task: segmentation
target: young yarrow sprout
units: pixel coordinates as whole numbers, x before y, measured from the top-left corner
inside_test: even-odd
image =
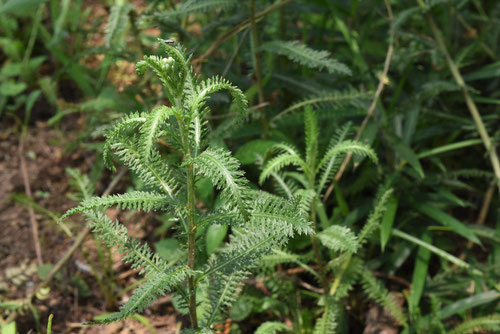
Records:
[[[243,283],[262,256],[285,245],[288,239],[296,234],[312,234],[311,223],[294,198],[284,199],[264,192],[251,189],[238,162],[226,148],[209,145],[206,135],[208,131],[206,117],[211,109],[205,104],[210,95],[221,90],[228,91],[232,97],[232,108],[237,109],[237,117],[243,119],[247,113],[247,101],[241,90],[219,76],[203,79],[195,75],[180,44],[160,40],[160,51],[164,56],[147,56],[135,66],[140,75],[150,68],[163,84],[171,106],[158,106],[150,111],[132,113],[125,116],[108,130],[103,154],[106,165],[114,171],[113,156],[138,176],[144,185],[142,189],[105,197],[92,197],[64,214],[61,220],[79,212],[86,217],[95,233],[109,246],[123,254],[122,260],[139,270],[145,281],[117,312],[105,319],[94,322],[101,324],[123,319],[142,311],[161,295],[172,293],[178,309],[184,309],[189,315],[193,329],[210,329],[224,317],[236,299]],[[128,235],[126,227],[108,217],[102,210],[113,206],[122,209],[167,212],[176,216],[181,232],[176,236],[185,246],[180,257],[176,253],[170,261],[161,257],[146,245]],[[198,255],[203,248],[205,229],[213,224],[227,225],[232,228],[227,243],[205,261]],[[202,177],[210,179],[223,205],[211,212],[201,212],[196,205],[196,181]],[[178,150],[182,157],[180,162],[172,163],[160,149],[158,142],[160,138],[173,150]]]

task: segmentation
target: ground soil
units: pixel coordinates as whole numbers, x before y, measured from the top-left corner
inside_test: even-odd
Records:
[[[20,303],[40,282],[28,207],[12,199],[13,194],[25,194],[25,187],[20,166],[19,142],[20,135],[11,124],[2,123],[0,130],[0,302]],[[35,299],[34,305],[40,319],[38,324],[29,309],[19,310],[16,314],[15,319],[19,333],[37,332],[43,329],[46,325],[49,314],[54,314],[53,333],[151,333],[146,327],[135,320],[128,320],[121,323],[107,326],[86,326],[82,324],[97,315],[116,310],[107,308],[93,273],[82,254],[82,249],[87,250],[88,254],[96,254],[94,239],[89,235],[81,248],[76,252],[52,282],[49,291]],[[70,189],[65,171],[67,167],[77,168],[84,173],[88,171],[94,162],[96,156],[95,152],[78,149],[65,152],[66,145],[77,138],[71,138],[72,131],[50,128],[43,122],[37,122],[28,129],[23,152],[34,201],[43,208],[59,215],[76,204],[68,196]],[[65,234],[52,218],[36,210],[35,215],[39,231],[39,238],[44,264],[54,264],[62,257],[72,244],[74,239]],[[169,298],[165,297],[150,308],[144,315],[159,333],[174,333],[181,319],[177,316]],[[113,258],[113,268],[115,272],[115,290],[119,291],[138,279],[138,275],[120,262],[120,257],[117,253]],[[142,238],[149,233],[144,223],[152,217],[134,217],[134,226],[129,226],[131,235]],[[77,289],[70,279],[77,274],[82,278],[91,290],[88,297],[80,297]],[[84,227],[85,222],[80,217],[73,217],[67,224],[74,236]],[[97,187],[97,192],[102,191],[111,175],[104,175],[104,180]],[[128,180],[126,176],[115,191],[125,190]],[[12,315],[12,311],[0,310],[0,318],[5,319]],[[81,120],[76,118],[64,124],[72,124],[77,129]],[[129,292],[115,302],[119,306],[130,296]]]

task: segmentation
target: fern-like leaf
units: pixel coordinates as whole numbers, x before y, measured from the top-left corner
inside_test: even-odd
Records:
[[[493,332],[500,332],[500,318],[497,316],[488,316],[467,320],[453,329],[447,333],[449,334],[468,334],[472,333]]]
[[[289,143],[283,142],[281,143],[277,143],[272,145],[268,150],[269,153],[277,154],[281,154],[285,153],[287,154],[300,156],[301,155],[299,149],[298,149],[293,145]]]
[[[349,228],[343,226],[333,225],[318,234],[318,237],[324,246],[330,249],[338,252],[343,251],[351,253],[355,253],[358,249],[359,245],[357,239],[355,235]]]
[[[176,183],[169,172],[165,163],[158,152],[155,149],[151,150],[149,160],[146,160],[138,149],[130,142],[126,141],[113,144],[112,148],[123,163],[136,173],[143,182],[157,190],[162,192],[173,198],[174,192],[177,187]]]
[[[250,273],[249,272],[237,270],[226,274],[211,275],[208,286],[209,288],[209,298],[210,306],[205,317],[204,326],[209,327],[215,322],[222,320],[222,314],[228,310],[236,300],[242,285],[242,281],[248,277]]]
[[[293,165],[301,168],[305,173],[309,172],[309,169],[305,162],[297,155],[293,154],[286,154],[286,153],[277,156],[267,162],[262,171],[259,178],[259,183],[263,184],[266,179],[273,173],[279,172],[281,170],[286,166]]]
[[[247,180],[243,177],[244,173],[239,168],[239,164],[238,160],[231,156],[231,153],[221,148],[209,148],[192,160],[192,162],[198,174],[210,178],[213,184],[216,188],[221,190],[221,196],[232,209],[236,209],[244,220],[249,220],[248,206],[246,202],[245,193],[247,189]]]
[[[144,56],[144,60],[140,61],[136,64],[136,70],[139,75],[142,75],[148,67],[153,70],[167,89],[166,93],[171,102],[178,101],[178,100],[183,92],[187,78],[191,69],[186,60],[186,56],[180,46],[173,46],[160,39],[159,38],[161,50],[166,54],[166,57],[161,57],[153,55]]]
[[[331,74],[351,75],[351,72],[347,66],[332,58],[328,51],[318,51],[310,48],[306,45],[298,41],[284,41],[277,40],[268,42],[261,45],[260,49],[285,56],[289,59],[302,65],[321,70],[326,69]]]
[[[112,6],[108,21],[105,30],[105,35],[104,37],[105,45],[108,49],[114,40],[121,35],[127,26],[128,20],[128,14],[132,8],[132,4],[126,3],[125,4]]]
[[[289,199],[293,198],[294,195],[298,189],[298,187],[294,181],[289,179],[285,179],[283,173],[274,172],[270,174],[273,179],[275,180],[274,184],[276,193],[281,196]]]
[[[258,191],[253,193],[254,199],[252,206],[252,210],[251,214],[254,221],[259,221],[259,224],[264,224],[263,228],[267,228],[272,229],[276,232],[278,237],[283,236],[291,237],[294,233],[309,235],[314,233],[310,222],[307,217],[307,213],[303,211],[299,205],[298,199],[287,200],[261,191]]]
[[[202,110],[209,110],[203,108],[205,102],[209,97],[212,94],[218,91],[225,90],[229,91],[233,99],[234,104],[238,107],[238,115],[242,118],[246,115],[248,102],[245,96],[240,89],[230,83],[227,79],[217,76],[203,81],[199,84],[194,95],[189,98],[187,103],[190,107],[190,114],[193,117],[200,114]]]
[[[69,185],[78,192],[77,199],[82,200],[90,198],[94,192],[94,188],[87,175],[83,175],[76,169],[70,168],[66,168],[66,173],[70,178]]]
[[[94,233],[110,248],[116,247],[116,251],[123,254],[123,262],[131,264],[132,269],[141,269],[140,273],[145,276],[155,273],[159,273],[167,269],[168,265],[165,261],[152,251],[146,244],[142,244],[136,239],[129,237],[125,226],[121,225],[117,220],[113,221],[104,213],[96,211],[87,211],[84,216],[92,223],[90,225]]]
[[[253,196],[249,201],[250,214],[252,223],[258,222],[262,228],[276,229],[277,237],[284,236],[290,236],[294,233],[305,234],[313,234],[311,224],[307,219],[306,213],[299,207],[297,199],[289,200],[263,192],[250,192],[249,194]],[[230,211],[219,213],[200,219],[199,225],[203,225],[211,223],[224,224],[230,224],[236,226],[242,227],[239,213]]]
[[[128,193],[117,195],[113,195],[106,197],[93,197],[83,201],[76,207],[67,211],[59,220],[59,223],[69,216],[98,208],[107,208],[116,205],[118,209],[130,209],[146,211],[152,211],[160,209],[174,203],[174,201],[165,197],[165,195],[161,194],[139,191],[133,191]]]
[[[159,12],[154,15],[164,20],[166,18],[173,19],[186,17],[191,14],[200,12],[204,13],[215,10],[220,9],[226,10],[232,8],[238,4],[238,0],[187,0],[189,1],[180,2],[175,8],[165,11]]]
[[[310,105],[318,109],[323,109],[332,111],[343,107],[350,106],[359,108],[363,108],[371,96],[367,93],[354,90],[350,90],[341,92],[337,91],[329,92],[322,92],[308,97],[292,105],[281,112],[270,121],[274,122],[286,115],[301,109],[308,105]]]
[[[130,316],[138,312],[142,312],[147,307],[157,298],[164,295],[173,288],[173,286],[178,284],[185,280],[192,272],[187,266],[180,266],[156,274],[144,284],[137,288],[129,300],[120,308],[120,312],[116,313],[101,321],[95,322],[95,324],[104,324],[121,320]]]
[[[363,228],[360,232],[358,236],[358,242],[361,246],[367,239],[379,226],[382,218],[387,208],[387,204],[389,199],[393,192],[392,188],[383,192],[381,196],[377,196],[376,203],[374,208],[372,212],[369,216],[366,223]]]
[[[376,154],[372,148],[365,144],[357,141],[346,140],[334,146],[325,153],[323,158],[316,167],[316,173],[330,164],[330,160],[337,156],[337,155],[351,153],[356,155],[363,156],[370,158],[373,162],[378,163],[378,159]],[[336,171],[332,168],[328,168],[329,173],[333,173]]]
[[[379,281],[373,275],[368,269],[364,269],[361,275],[361,280],[363,288],[368,297],[375,300],[379,304],[384,307],[403,325],[407,328],[407,322],[406,317],[403,313],[398,304],[393,297]]]
[[[337,326],[337,307],[335,299],[329,296],[326,296],[324,311],[322,317],[317,320],[314,329],[313,334],[335,334]]]
[[[272,321],[268,321],[263,323],[258,327],[254,333],[255,334],[275,334],[279,332],[290,332],[291,328],[284,324],[279,322]]]
[[[297,208],[296,202],[287,200],[261,192],[255,192],[253,195],[254,198],[251,204],[251,219],[247,224],[240,226],[238,230],[235,229],[230,237],[230,241],[222,250],[217,259],[198,279],[198,281],[216,272],[228,273],[238,270],[248,270],[253,267],[263,254],[269,253],[272,248],[276,248],[285,244],[295,233],[302,234],[312,234],[313,230],[310,223],[306,218],[305,214]]]
[[[146,121],[146,113],[140,113],[136,112],[128,115],[124,117],[111,127],[111,130],[107,132],[106,137],[106,142],[103,151],[103,160],[106,166],[110,169],[114,171],[115,169],[112,163],[111,158],[111,145],[115,142],[126,133],[134,129],[139,125]]]
[[[326,184],[332,180],[334,173],[341,165],[342,161],[339,156],[332,156],[321,168],[321,175],[320,173],[317,189],[318,193],[322,191]],[[331,138],[326,150],[328,152],[335,146],[344,141],[345,141],[351,130],[352,123],[348,122],[343,126],[335,131],[335,134]]]
[[[334,266],[333,271],[334,277],[337,276],[342,278],[334,293],[333,297],[338,301],[347,296],[357,282],[360,274],[364,267],[364,263],[359,257],[353,256],[348,253],[344,253],[344,256],[340,257],[344,260],[338,263]]]
[[[295,192],[295,196],[298,200],[298,206],[299,210],[307,214],[311,211],[311,207],[313,203],[313,201],[317,196],[316,192],[314,190],[308,189],[300,189]]]
[[[151,113],[147,115],[146,120],[140,129],[141,134],[140,141],[140,149],[146,160],[148,160],[150,156],[154,141],[158,138],[162,124],[173,114],[173,109],[165,106],[161,106],[154,109]]]
[[[315,113],[311,106],[307,106],[304,113],[305,135],[306,158],[306,162],[310,169],[314,169],[316,162],[316,157],[318,153],[318,143],[319,131],[317,118]]]

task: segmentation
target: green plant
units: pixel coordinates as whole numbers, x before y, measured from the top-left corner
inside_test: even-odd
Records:
[[[287,240],[297,233],[313,233],[310,224],[302,211],[297,208],[295,200],[286,200],[249,188],[237,161],[227,149],[206,144],[205,135],[207,131],[205,118],[209,111],[206,102],[210,94],[222,90],[228,90],[233,98],[233,103],[241,119],[246,114],[247,102],[241,91],[222,78],[218,77],[202,80],[195,76],[181,47],[160,41],[161,50],[166,56],[145,56],[143,61],[137,62],[137,71],[142,75],[149,67],[155,72],[163,84],[172,106],[158,106],[150,112],[134,113],[127,116],[108,132],[105,150],[105,160],[112,169],[111,151],[144,182],[148,191],[134,191],[119,195],[89,198],[62,216],[61,220],[75,213],[83,213],[92,224],[94,232],[110,247],[118,246],[118,251],[124,254],[123,260],[135,268],[140,268],[147,281],[137,289],[127,303],[121,307],[119,312],[98,323],[106,323],[122,319],[143,310],[157,297],[173,290],[179,302],[187,308],[193,329],[210,328],[231,305],[235,299],[243,280],[257,263],[259,258],[274,248],[286,244]],[[126,228],[99,211],[110,206],[126,209],[174,212],[183,232],[177,236],[185,243],[185,264],[173,266],[162,259],[147,246],[128,236]],[[218,252],[209,257],[205,264],[197,262],[197,249],[201,241],[198,233],[214,223],[230,225],[233,229],[228,243]],[[219,209],[209,214],[200,212],[196,206],[196,182],[201,177],[207,177],[219,192],[222,203]],[[156,146],[159,137],[164,138],[170,150],[177,150],[181,153],[180,161],[169,164]]]

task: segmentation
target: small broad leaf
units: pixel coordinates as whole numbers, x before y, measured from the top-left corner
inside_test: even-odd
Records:
[[[235,156],[240,162],[243,165],[251,164],[256,162],[259,155],[264,156],[267,150],[277,142],[273,142],[275,141],[260,139],[250,141],[241,146],[236,152]]]
[[[3,4],[0,8],[0,14],[11,13],[22,10],[24,11],[31,7],[48,1],[49,0],[10,0]]]
[[[0,332],[4,334],[15,334],[17,333],[17,329],[16,322],[14,321],[12,321],[8,323],[2,323],[0,328],[1,330]]]
[[[26,83],[22,82],[17,82],[12,80],[8,80],[0,84],[0,94],[6,96],[15,96],[21,94],[27,87]]]
[[[206,250],[208,255],[212,254],[215,250],[215,249],[221,245],[223,241],[227,234],[228,229],[228,225],[219,225],[215,224],[209,226],[206,233]]]
[[[388,241],[392,231],[393,226],[398,205],[398,198],[392,195],[388,200],[386,210],[383,216],[380,229],[380,238],[381,248],[383,252]]]

